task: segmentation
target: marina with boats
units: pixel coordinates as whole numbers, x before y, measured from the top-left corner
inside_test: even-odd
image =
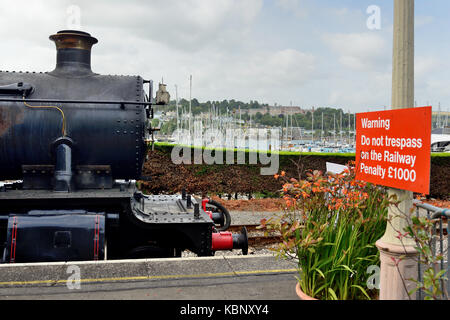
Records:
[[[281,113],[277,114],[274,107],[268,107],[265,116],[273,114],[281,119],[279,126],[263,125],[257,118],[258,113],[253,110],[243,110],[239,107],[233,110],[226,109],[222,111],[213,104],[208,111],[193,115],[188,108],[179,108],[177,103],[175,112],[160,112],[155,115],[162,127],[166,122],[174,121],[174,126],[171,132],[160,132],[154,136],[154,141],[214,148],[229,148],[253,150],[264,150],[296,152],[333,153],[355,153],[356,121],[356,115],[349,112],[345,115],[340,108],[337,112],[327,113],[312,109],[303,111],[311,119],[309,128],[299,125],[295,107],[289,113],[289,107],[278,107]],[[444,113],[440,111],[433,114],[433,130],[431,136],[431,152],[450,152],[450,128],[448,124],[449,111]],[[327,120],[324,122],[324,113]]]

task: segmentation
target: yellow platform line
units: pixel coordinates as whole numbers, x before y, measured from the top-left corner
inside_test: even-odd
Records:
[[[214,277],[220,277],[238,275],[266,274],[286,273],[291,272],[296,272],[298,269],[274,269],[270,270],[239,271],[218,273],[191,274],[187,275],[169,275],[147,276],[122,277],[102,278],[88,278],[78,280],[82,283],[99,282],[133,281],[140,280],[176,279],[179,278],[191,278]],[[43,284],[58,284],[65,283],[70,280],[66,279],[64,280],[44,280],[22,281],[14,281],[0,282],[0,286],[22,285]]]

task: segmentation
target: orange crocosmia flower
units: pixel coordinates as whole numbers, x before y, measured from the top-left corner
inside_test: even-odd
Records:
[[[301,187],[303,188],[307,188],[311,186],[311,183],[309,182],[304,182],[303,186]]]
[[[276,173],[274,176],[275,179],[278,179],[279,177],[278,173],[277,175]]]

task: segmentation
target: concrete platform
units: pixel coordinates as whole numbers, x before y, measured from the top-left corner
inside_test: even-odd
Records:
[[[295,263],[278,259],[268,255],[258,256],[233,256],[157,259],[62,263],[5,264],[0,266],[0,299],[156,299],[175,300],[180,299],[207,300],[277,300],[298,299],[295,292],[296,274]]]

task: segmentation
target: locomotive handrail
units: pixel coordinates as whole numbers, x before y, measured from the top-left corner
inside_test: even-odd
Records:
[[[79,104],[108,104],[131,105],[141,105],[145,106],[150,105],[157,105],[151,102],[129,101],[115,101],[93,100],[73,100],[51,99],[25,99],[4,98],[0,98],[0,102],[16,102],[21,103],[25,102],[30,103],[56,103]]]

